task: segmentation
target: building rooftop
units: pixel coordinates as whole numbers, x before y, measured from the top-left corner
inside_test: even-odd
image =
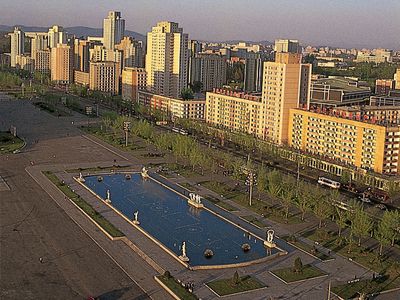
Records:
[[[324,78],[318,79],[313,82],[312,81],[312,86],[324,85],[329,86],[330,86],[330,89],[335,89],[342,90],[349,93],[354,92],[366,92],[371,91],[369,87],[362,85],[366,83],[345,77],[330,77],[328,78]]]
[[[259,95],[246,93],[245,92],[231,91],[233,90],[224,89],[214,88],[212,92],[218,94],[239,98],[252,101],[261,102],[261,98]]]

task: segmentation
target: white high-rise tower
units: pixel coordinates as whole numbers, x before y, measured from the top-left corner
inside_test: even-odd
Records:
[[[107,18],[104,19],[103,24],[103,29],[104,47],[107,49],[114,49],[115,45],[120,43],[124,36],[125,28],[125,20],[121,18],[121,12],[111,11],[108,14]]]
[[[172,97],[180,97],[182,89],[187,87],[188,65],[189,54],[188,45],[188,34],[183,34],[183,29],[178,27],[178,23],[170,22],[159,22],[147,35],[147,48],[146,61],[147,83],[149,89],[156,94]]]
[[[19,27],[15,27],[13,32],[9,34],[11,38],[11,67],[15,67],[16,65],[17,55],[21,55],[24,54],[24,50],[25,34]]]

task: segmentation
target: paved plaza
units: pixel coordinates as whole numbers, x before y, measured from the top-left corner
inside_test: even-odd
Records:
[[[143,234],[74,180],[71,173],[66,173],[66,169],[106,166],[114,164],[129,165],[134,170],[139,170],[146,160],[115,148],[94,137],[84,135],[76,126],[87,123],[87,118],[78,114],[70,117],[57,118],[39,110],[27,101],[8,100],[6,96],[0,94],[0,130],[7,130],[11,124],[16,126],[18,135],[26,141],[26,147],[18,154],[0,155],[0,175],[9,188],[0,190],[1,213],[0,217],[1,231],[1,270],[0,299],[22,298],[27,299],[84,299],[91,296],[103,299],[172,299],[152,277],[166,270],[184,282],[195,281],[195,293],[202,299],[216,299],[216,295],[204,284],[218,278],[232,277],[234,269],[190,271]],[[329,282],[350,280],[356,278],[371,278],[372,273],[340,256],[334,255],[334,260],[322,262],[303,252],[291,247],[288,255],[260,264],[239,268],[240,275],[253,275],[266,284],[268,288],[226,298],[233,299],[326,299]],[[111,241],[87,218],[42,174],[45,169],[55,173],[126,235],[127,240]],[[288,285],[273,276],[270,271],[279,268],[292,266],[295,257],[301,257],[303,264],[311,264],[331,275]],[[210,203],[206,204],[213,210],[259,236],[265,236],[265,232],[245,222],[238,217],[255,213],[229,202],[239,210],[231,214]],[[275,229],[278,236],[289,235],[288,229],[283,226],[278,226],[273,222],[266,221],[267,226]],[[202,195],[220,196],[200,186],[197,192]],[[176,183],[191,182],[180,176],[170,179]],[[394,299],[392,295],[381,295],[377,299]]]

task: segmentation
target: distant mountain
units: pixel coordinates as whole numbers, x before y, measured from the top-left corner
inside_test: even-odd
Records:
[[[68,33],[73,34],[78,37],[97,36],[102,36],[102,28],[93,28],[81,26],[75,26],[73,27],[65,27],[65,29]],[[23,31],[32,32],[47,32],[49,27],[26,26],[22,25],[14,25],[20,27]],[[125,35],[130,36],[134,38],[145,42],[146,36],[142,34],[133,31],[125,30]],[[0,31],[9,32],[13,31],[14,26],[4,25],[0,25]]]

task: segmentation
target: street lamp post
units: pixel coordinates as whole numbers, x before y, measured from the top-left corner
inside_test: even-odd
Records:
[[[252,206],[252,202],[253,188],[254,185],[257,185],[256,179],[256,175],[251,171],[250,171],[247,176],[247,178],[245,183],[248,187],[249,185],[249,206]]]
[[[130,130],[130,128],[131,122],[127,121],[124,121],[123,125],[123,129],[125,133],[125,145],[127,148],[128,144],[128,134]]]

